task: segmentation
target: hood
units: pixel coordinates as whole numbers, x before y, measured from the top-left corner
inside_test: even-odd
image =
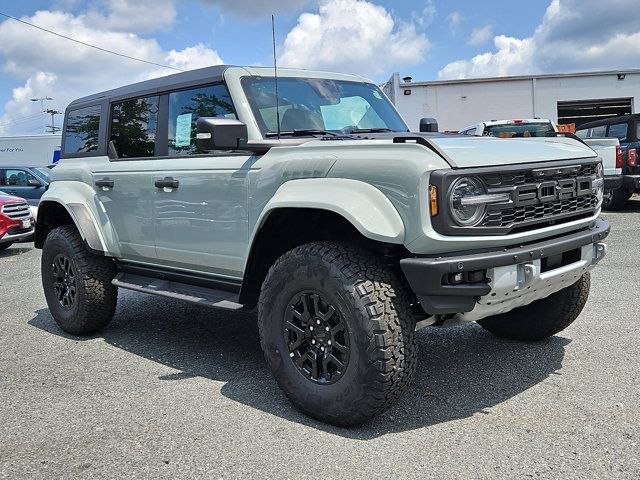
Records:
[[[25,200],[19,197],[9,195],[0,192],[0,204],[7,203],[27,203]]]
[[[526,138],[506,139],[493,137],[437,136],[427,138],[454,168],[478,167],[565,160],[597,157],[596,153],[588,146],[576,140],[561,137],[545,138]]]

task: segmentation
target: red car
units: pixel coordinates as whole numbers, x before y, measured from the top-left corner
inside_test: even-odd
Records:
[[[26,200],[18,197],[8,195],[0,191],[0,251],[4,250],[14,243],[28,239],[34,232],[35,220],[32,215],[31,210]]]

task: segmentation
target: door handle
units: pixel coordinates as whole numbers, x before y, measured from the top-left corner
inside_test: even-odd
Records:
[[[8,193],[11,195],[17,195],[17,191],[15,190],[10,190]]]
[[[95,186],[102,188],[102,190],[107,191],[115,186],[114,185],[114,181],[108,178],[102,178],[104,179],[95,181]]]
[[[166,188],[177,189],[179,186],[179,181],[174,179],[171,177],[166,177],[163,179],[155,180],[155,187],[160,188]]]

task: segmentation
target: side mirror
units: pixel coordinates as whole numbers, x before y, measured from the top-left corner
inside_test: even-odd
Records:
[[[197,147],[199,151],[225,150],[242,149],[246,147],[248,136],[247,125],[237,120],[217,117],[199,117],[196,124],[197,132]]]
[[[422,132],[429,132],[433,133],[438,132],[438,123],[436,119],[428,117],[421,119],[419,125],[419,131]]]
[[[42,185],[42,183],[36,179],[32,178],[29,178],[27,184],[28,182],[28,186],[35,187],[41,187]]]

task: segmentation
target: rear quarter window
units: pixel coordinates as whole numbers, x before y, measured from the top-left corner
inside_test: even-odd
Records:
[[[616,137],[621,141],[625,141],[627,136],[627,123],[622,123],[618,124],[614,124],[610,125],[607,135],[609,137]]]
[[[101,105],[96,105],[69,111],[67,117],[64,135],[64,153],[68,154],[93,152],[98,150],[99,142],[99,132],[101,113]]]

